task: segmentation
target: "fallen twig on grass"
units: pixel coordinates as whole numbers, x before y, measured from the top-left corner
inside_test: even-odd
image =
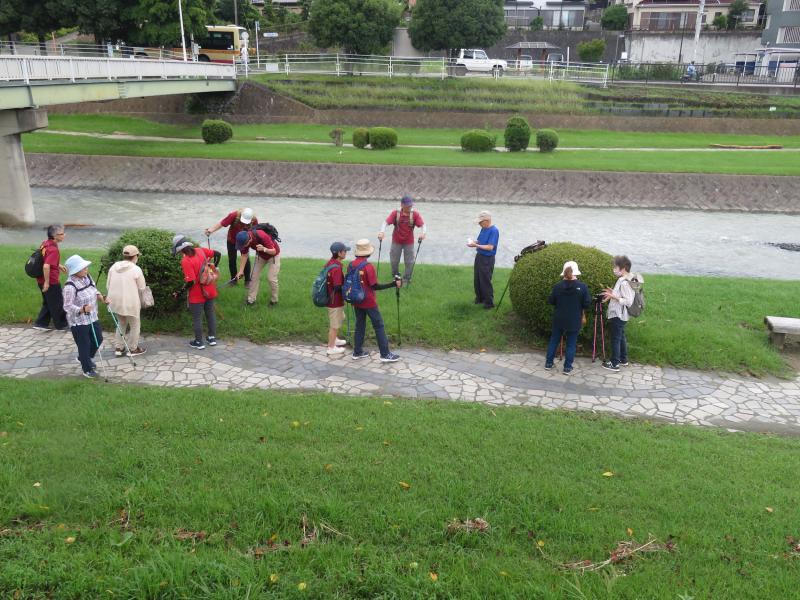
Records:
[[[447,533],[451,535],[461,531],[469,533],[475,532],[486,533],[489,531],[490,527],[489,523],[485,520],[481,518],[461,520],[454,519],[447,524]]]
[[[643,544],[632,539],[620,541],[606,560],[595,562],[588,560],[561,563],[554,561],[545,555],[541,547],[538,548],[543,557],[562,569],[583,572],[591,572],[598,571],[608,566],[625,561],[640,554],[658,552],[672,552],[676,546],[670,539],[665,543],[661,543],[654,536],[649,536],[648,541]]]

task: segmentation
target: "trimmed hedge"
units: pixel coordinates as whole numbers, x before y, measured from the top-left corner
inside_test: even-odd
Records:
[[[147,284],[152,290],[155,303],[153,307],[142,312],[153,316],[162,315],[178,311],[185,305],[181,298],[175,299],[171,294],[183,286],[184,278],[180,264],[180,258],[171,256],[173,232],[156,229],[137,229],[124,232],[116,241],[111,244],[106,255],[101,258],[102,270],[107,273],[109,268],[116,262],[122,260],[122,248],[129,244],[135,245],[141,253],[137,264],[143,271]]]
[[[372,149],[379,150],[391,149],[397,146],[398,138],[397,132],[394,129],[385,127],[374,127],[369,129],[369,143]]]
[[[615,280],[613,273],[613,257],[599,249],[566,242],[560,242],[549,245],[540,251],[524,255],[515,264],[511,274],[509,283],[510,297],[514,311],[525,320],[533,330],[546,335],[551,331],[553,307],[546,302],[553,285],[561,279],[561,271],[565,262],[571,260],[576,261],[582,274],[579,279],[586,283],[592,296],[599,293],[604,287],[613,287]],[[587,326],[582,330],[582,334],[591,335],[591,331],[593,307],[587,313]]]
[[[461,146],[463,151],[472,152],[487,152],[495,150],[496,138],[497,137],[484,130],[476,129],[465,132],[461,138]]]
[[[531,129],[526,119],[520,116],[510,117],[507,123],[504,134],[505,147],[511,152],[522,151],[526,150],[530,141]]]
[[[363,127],[359,127],[354,130],[352,134],[352,142],[355,147],[360,149],[364,149],[369,143],[369,130]]]
[[[557,148],[559,142],[559,138],[557,132],[551,129],[541,129],[536,132],[536,144],[541,152],[551,152]]]
[[[230,124],[222,120],[218,120],[206,119],[202,125],[202,137],[206,144],[218,144],[223,143],[233,137],[233,130]]]

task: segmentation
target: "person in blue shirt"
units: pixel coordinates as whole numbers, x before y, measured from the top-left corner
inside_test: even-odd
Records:
[[[499,237],[499,231],[496,226],[492,225],[492,218],[489,211],[481,211],[475,221],[482,228],[476,240],[469,239],[467,245],[477,250],[474,263],[474,278],[475,304],[483,304],[485,309],[494,309],[492,278]]]
[[[573,369],[573,362],[576,354],[577,338],[583,323],[583,311],[589,309],[591,302],[588,286],[576,278],[581,274],[577,264],[573,261],[568,261],[564,265],[561,275],[563,279],[554,285],[547,301],[554,306],[552,332],[547,351],[545,366],[546,371],[552,369],[556,350],[563,335],[566,337],[566,349],[563,369],[564,375],[569,375]]]

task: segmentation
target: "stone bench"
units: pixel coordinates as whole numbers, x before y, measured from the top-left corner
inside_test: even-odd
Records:
[[[765,316],[764,321],[770,332],[770,339],[773,344],[779,348],[783,348],[787,335],[796,336],[800,336],[800,319],[794,318],[770,316]]]

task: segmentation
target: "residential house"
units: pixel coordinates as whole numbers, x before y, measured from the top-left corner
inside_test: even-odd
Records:
[[[542,17],[544,29],[583,29],[587,7],[586,0],[505,0],[504,9],[506,24],[510,27],[528,27],[533,19]]]
[[[623,0],[624,4],[628,10],[630,29],[663,32],[687,30],[694,30],[699,7],[699,0]],[[702,22],[704,26],[710,26],[718,15],[723,15],[727,17],[732,0],[706,0]],[[740,15],[737,28],[756,28],[759,23],[759,9],[761,4],[760,0],[748,0],[748,9]]]
[[[773,47],[800,48],[800,0],[768,0],[766,24],[762,36],[762,43],[766,46]]]

